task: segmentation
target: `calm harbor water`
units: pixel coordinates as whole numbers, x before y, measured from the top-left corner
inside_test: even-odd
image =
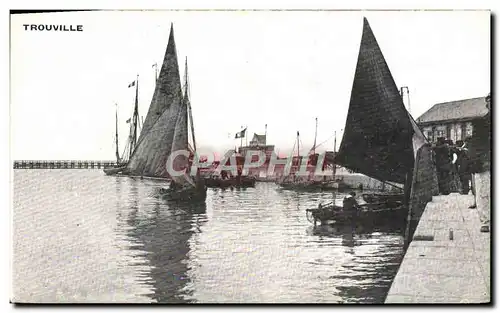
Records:
[[[158,195],[157,189],[166,183],[160,181],[106,176],[99,170],[15,170],[13,200],[13,282],[14,302],[116,302],[275,303],[378,303],[383,302],[402,258],[403,251],[401,234],[380,232],[351,235],[337,233],[326,227],[313,228],[305,214],[305,209],[333,200],[333,193],[300,193],[282,190],[272,183],[258,183],[255,188],[240,190],[209,190],[205,205],[195,205],[170,203]],[[337,193],[339,204],[343,195]]]

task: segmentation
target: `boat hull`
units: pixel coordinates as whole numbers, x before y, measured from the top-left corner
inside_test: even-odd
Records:
[[[197,188],[177,190],[173,190],[169,188],[160,188],[160,192],[166,200],[176,201],[197,202],[201,202],[206,200],[207,192],[207,187],[203,188]]]
[[[301,183],[293,182],[282,182],[277,184],[282,188],[287,190],[308,191],[320,191],[341,190],[350,189],[348,186],[341,182],[315,182],[305,183],[299,182]]]
[[[400,193],[394,194],[372,193],[367,193],[362,195],[363,200],[368,203],[372,203],[389,202],[389,203],[396,202],[402,202],[404,199],[404,194]]]
[[[103,169],[104,173],[107,175],[115,175],[120,173],[124,170],[126,166],[115,166],[113,167],[107,167]]]
[[[314,224],[320,222],[324,224],[332,221],[335,225],[354,226],[361,226],[368,228],[378,226],[392,226],[396,227],[405,225],[407,216],[407,209],[400,203],[369,203],[362,205],[362,210],[358,210],[356,217],[353,219],[347,214],[343,212],[342,207],[336,206],[330,206],[322,208],[310,209],[306,210],[307,219]]]
[[[237,178],[225,179],[224,180],[219,178],[206,178],[205,181],[205,185],[210,188],[228,188],[232,187],[236,188],[240,188],[255,187],[256,182],[255,178],[247,177],[242,177],[242,178],[238,180]]]

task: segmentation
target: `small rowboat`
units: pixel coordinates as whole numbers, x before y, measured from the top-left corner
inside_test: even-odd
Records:
[[[223,179],[218,177],[211,177],[205,179],[205,185],[210,188],[229,188],[231,187],[240,188],[255,187],[256,179],[253,177],[243,176],[239,179],[235,177],[227,179]]]
[[[389,203],[398,202],[403,202],[404,198],[404,194],[402,193],[385,193],[387,194],[379,193],[364,193],[362,196],[363,200],[368,203],[376,203],[391,202]]]
[[[368,203],[359,205],[360,207],[357,212],[355,219],[355,224],[364,226],[383,225],[399,225],[406,220],[407,210],[400,202],[395,202],[389,203],[381,202],[379,203]],[[308,220],[316,225],[319,220],[323,225],[330,221],[336,224],[350,224],[351,222],[349,214],[343,210],[344,209],[331,203],[324,206],[320,204],[317,209],[306,209],[306,216]]]
[[[205,201],[207,194],[207,187],[201,188],[186,188],[175,190],[168,188],[160,188],[160,192],[166,199],[174,201]]]

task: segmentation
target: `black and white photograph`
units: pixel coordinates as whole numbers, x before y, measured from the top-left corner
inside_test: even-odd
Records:
[[[11,10],[9,15],[10,101],[10,242],[11,304],[397,304],[491,304],[492,108],[492,12],[488,10],[355,10],[107,9],[103,10]]]

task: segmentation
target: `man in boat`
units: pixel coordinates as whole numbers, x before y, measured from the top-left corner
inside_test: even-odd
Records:
[[[350,224],[351,228],[353,232],[356,227],[357,216],[358,210],[360,207],[358,203],[355,198],[356,194],[353,190],[344,198],[343,203],[343,210]]]
[[[224,170],[222,170],[220,174],[221,174],[221,179],[224,180],[228,178],[228,175],[226,171]]]
[[[241,184],[242,174],[242,168],[238,166],[237,171],[237,183],[240,184]]]
[[[173,191],[178,189],[178,184],[174,182],[176,181],[172,180],[171,180],[170,184],[169,189]]]

